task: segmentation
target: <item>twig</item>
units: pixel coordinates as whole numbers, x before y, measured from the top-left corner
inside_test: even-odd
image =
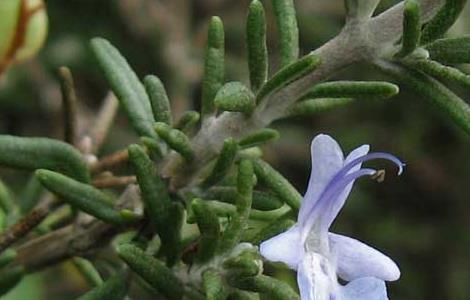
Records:
[[[72,145],[75,145],[77,140],[77,99],[75,91],[73,78],[70,70],[66,67],[59,68],[59,72],[62,95],[63,110],[64,124],[64,138],[66,142]]]
[[[90,171],[93,173],[97,173],[121,163],[126,162],[127,162],[129,157],[127,149],[123,149],[102,158],[98,161],[90,166]]]
[[[321,65],[311,73],[263,99],[250,118],[238,113],[225,112],[206,123],[192,140],[192,148],[197,157],[189,163],[181,159],[181,157],[174,153],[168,157],[162,169],[162,177],[170,179],[170,189],[176,190],[189,186],[197,173],[204,165],[214,158],[221,148],[225,139],[229,137],[239,138],[243,134],[247,134],[268,125],[274,120],[281,118],[286,115],[286,110],[310,87],[352,64],[364,60],[369,61],[375,57],[380,57],[398,40],[402,32],[402,26],[403,4],[398,4],[385,12],[365,23],[349,22],[339,35],[312,53],[321,59]],[[422,22],[427,22],[437,11],[441,7],[445,0],[422,0],[420,4],[422,9]]]
[[[89,136],[91,137],[92,143],[92,153],[96,153],[100,148],[105,140],[112,125],[115,117],[118,111],[119,103],[115,95],[110,91],[105,98],[101,108],[95,120],[96,120],[90,130]]]
[[[19,240],[30,232],[39,224],[46,218],[50,211],[58,202],[56,198],[49,193],[47,197],[40,206],[32,210],[25,216],[13,225],[4,231],[0,236],[0,253],[1,253],[14,243]]]
[[[101,178],[95,179],[93,180],[92,185],[96,187],[97,188],[107,188],[121,186],[125,186],[136,182],[136,177],[134,176],[126,176],[116,177],[111,177]]]

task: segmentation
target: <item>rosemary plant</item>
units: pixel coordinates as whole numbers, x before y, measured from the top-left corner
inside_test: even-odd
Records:
[[[21,195],[13,195],[6,184],[0,183],[0,294],[6,293],[26,275],[70,259],[94,288],[79,299],[125,299],[132,284],[165,299],[260,299],[301,299],[296,288],[263,271],[264,259],[275,255],[261,256],[258,245],[294,227],[303,197],[282,175],[262,159],[259,146],[279,138],[278,132],[267,127],[275,120],[319,113],[367,99],[386,99],[399,94],[399,85],[407,86],[470,135],[470,106],[445,85],[450,81],[469,89],[470,77],[452,65],[470,63],[470,36],[446,38],[445,34],[464,7],[465,0],[407,0],[379,14],[373,15],[380,0],[345,0],[346,20],[344,28],[335,38],[304,56],[299,56],[299,37],[294,0],[271,0],[279,39],[280,69],[270,69],[266,41],[266,17],[263,2],[254,0],[249,4],[246,22],[246,43],[249,86],[240,81],[226,82],[224,61],[225,39],[223,20],[216,16],[210,20],[205,51],[200,112],[188,111],[178,121],[173,118],[171,102],[160,79],[156,75],[136,76],[130,64],[110,42],[102,38],[93,38],[90,48],[111,90],[93,124],[85,136],[78,136],[75,111],[76,99],[72,75],[67,67],[60,68],[66,130],[64,140],[0,135],[0,166],[32,171],[31,179]],[[97,154],[117,110],[117,102],[122,107],[139,139],[121,151],[100,158]],[[389,76],[391,82],[373,81],[326,81],[345,67],[359,62],[369,63]],[[116,261],[111,275],[103,277],[94,267],[93,255],[101,251]],[[114,176],[109,171],[113,166],[128,164],[133,172],[127,176]],[[333,299],[317,297],[302,290],[302,299]],[[124,186],[110,193],[108,187]],[[399,276],[393,268],[393,280]],[[366,175],[377,175],[369,170]],[[345,294],[334,294],[349,299]],[[328,232],[315,229],[310,232]]]

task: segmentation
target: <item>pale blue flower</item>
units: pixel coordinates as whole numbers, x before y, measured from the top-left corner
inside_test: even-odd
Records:
[[[287,231],[264,242],[260,245],[260,252],[268,260],[285,263],[291,268],[297,271],[297,278],[302,300],[388,300],[384,281],[396,281],[400,276],[399,268],[389,257],[357,240],[329,232],[329,227],[344,204],[355,180],[363,176],[370,176],[375,174],[376,170],[368,168],[361,168],[362,163],[374,159],[383,159],[391,161],[398,165],[400,175],[404,164],[395,157],[386,153],[369,153],[369,145],[364,145],[354,150],[344,159],[342,151],[336,141],[327,135],[318,135],[313,140],[311,146],[312,165],[311,174],[307,191],[300,209],[296,225]],[[338,281],[338,277],[349,283],[342,286]]]

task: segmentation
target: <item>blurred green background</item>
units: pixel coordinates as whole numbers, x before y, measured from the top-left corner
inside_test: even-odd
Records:
[[[264,148],[266,158],[301,191],[305,190],[310,168],[309,145],[313,135],[327,133],[335,137],[346,151],[366,142],[375,150],[392,152],[408,163],[404,175],[397,179],[392,171],[384,183],[378,184],[364,180],[357,183],[333,230],[363,240],[386,253],[401,266],[402,278],[388,285],[391,299],[470,299],[470,138],[422,99],[403,88],[399,96],[383,101],[359,101],[353,105],[310,117],[278,121],[272,126],[282,133],[281,139]],[[70,67],[74,75],[80,103],[79,110],[85,121],[91,119],[102,101],[108,88],[88,48],[89,39],[96,36],[105,37],[118,47],[140,76],[152,73],[160,77],[166,85],[176,117],[187,109],[198,109],[200,97],[201,65],[208,18],[212,15],[220,15],[225,24],[227,57],[226,79],[247,82],[247,68],[245,60],[244,25],[248,0],[230,0],[79,0],[57,1],[48,0],[47,4],[50,26],[46,45],[35,59],[11,68],[0,80],[0,134],[61,137],[60,91],[55,69],[64,65]],[[296,0],[302,50],[304,54],[326,42],[339,32],[344,22],[343,1]],[[69,299],[89,288],[71,266],[66,263],[31,276],[4,299]],[[136,139],[122,113],[117,120],[102,152],[107,153],[126,145]],[[388,79],[365,64],[350,67],[334,77],[353,80]],[[269,1],[265,1],[269,23],[270,72],[277,70],[278,60],[275,31]],[[27,177],[26,173],[0,168],[1,178],[20,191]],[[470,4],[463,15],[451,30],[450,35],[470,33]],[[456,90],[465,99],[470,99],[470,91]],[[383,1],[380,10],[385,9],[397,1]]]

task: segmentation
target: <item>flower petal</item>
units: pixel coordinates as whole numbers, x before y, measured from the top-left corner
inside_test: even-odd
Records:
[[[307,190],[304,196],[304,199],[300,208],[298,220],[299,220],[299,224],[303,224],[308,217],[314,205],[327,185],[335,174],[343,167],[344,157],[341,149],[337,142],[331,137],[324,134],[320,134],[313,139],[311,145],[311,158],[312,162],[311,169],[311,173]]]
[[[298,225],[296,225],[287,231],[271,238],[265,241],[260,244],[260,252],[262,256],[271,261],[276,262],[282,262],[289,266],[292,269],[296,270],[299,263],[302,259],[305,253],[304,246],[301,241],[300,232]]]
[[[307,252],[299,264],[297,275],[297,282],[299,287],[300,295],[302,300],[314,300],[335,299],[340,291],[341,286],[337,283],[337,279],[333,267],[325,257],[315,252]]]
[[[343,206],[353,186],[354,181],[347,186],[336,200],[332,206],[330,215],[331,219],[327,223],[327,227],[329,228]],[[359,157],[366,155],[369,151],[370,148],[369,145],[363,145],[350,152],[350,154],[345,158],[344,165],[345,165]],[[351,169],[348,174],[356,171],[361,168],[361,164],[358,164]]]
[[[336,260],[338,276],[344,280],[348,281],[352,281],[359,278],[371,276],[388,281],[392,281],[397,280],[400,276],[400,271],[397,265],[388,257],[377,250],[357,240],[341,235],[329,233],[330,251]]]
[[[341,287],[341,300],[388,300],[386,288],[384,281],[378,279],[373,277],[364,277],[359,279],[358,279],[351,282],[345,286]]]

